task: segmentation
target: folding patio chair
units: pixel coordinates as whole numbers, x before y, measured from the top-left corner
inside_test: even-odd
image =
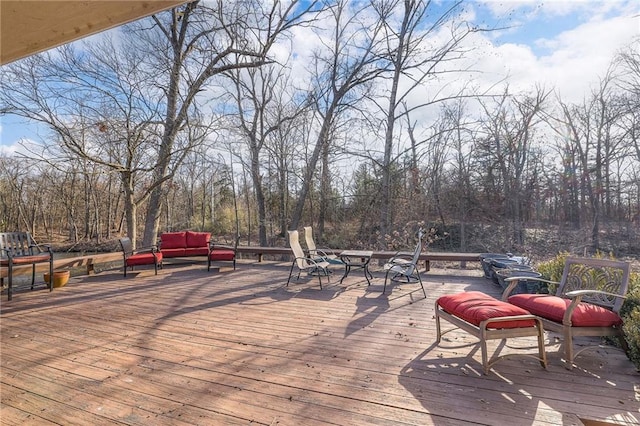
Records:
[[[289,243],[295,257],[292,263],[288,280],[286,285],[288,286],[295,267],[297,267],[298,271],[297,279],[299,279],[302,271],[306,271],[308,275],[317,275],[321,290],[322,288],[322,276],[326,276],[328,283],[330,272],[328,268],[330,264],[326,261],[320,260],[316,260],[310,257],[306,257],[299,241],[299,234],[297,230],[292,231],[288,231],[289,235]]]
[[[388,279],[392,281],[400,282],[403,281],[408,283],[413,282],[419,282],[422,288],[425,298],[427,297],[420,275],[420,272],[418,266],[419,257],[422,249],[422,240],[425,234],[425,230],[421,229],[418,232],[418,241],[412,256],[408,254],[399,252],[386,262],[383,269],[386,270],[383,292],[385,292]]]
[[[315,243],[313,236],[313,230],[311,226],[306,226],[308,227],[304,227],[305,237],[305,241],[308,249],[309,257],[318,260],[327,262],[331,264],[337,264],[342,265],[344,264],[332,250],[328,249],[318,249]]]

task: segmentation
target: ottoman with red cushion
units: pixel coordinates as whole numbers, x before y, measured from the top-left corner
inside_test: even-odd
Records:
[[[541,321],[536,317],[526,310],[506,302],[498,300],[484,293],[476,291],[440,296],[435,303],[435,313],[437,332],[437,343],[439,343],[443,334],[459,328],[471,334],[480,339],[482,354],[483,373],[487,374],[492,365],[499,360],[510,355],[496,356],[488,361],[486,340],[497,339],[505,339],[513,337],[519,337],[534,336],[538,338],[538,356],[526,354],[522,355],[535,357],[545,369],[547,364],[546,353],[544,346],[544,329]],[[441,333],[440,319],[444,319],[458,327],[442,332]]]

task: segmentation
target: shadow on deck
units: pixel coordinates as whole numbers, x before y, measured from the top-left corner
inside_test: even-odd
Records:
[[[350,275],[341,286],[337,276],[321,291],[316,279],[302,280],[285,287],[289,264],[242,262],[235,271],[223,267],[219,273],[207,273],[205,264],[170,264],[155,277],[152,271],[140,270],[124,279],[120,271],[106,271],[97,275],[72,278],[68,285],[51,293],[43,290],[18,292],[10,303],[3,299],[1,317],[1,424],[73,424],[262,424],[297,425],[344,424],[486,425],[581,424],[580,418],[623,424],[640,424],[640,375],[622,352],[606,346],[583,353],[573,371],[566,370],[559,357],[557,336],[547,335],[548,371],[529,358],[513,357],[498,362],[487,377],[482,372],[479,347],[474,338],[460,331],[450,332],[440,346],[435,346],[434,300],[443,294],[476,289],[498,296],[500,290],[481,276],[481,270],[434,270],[423,275],[428,296],[425,300],[418,285],[396,285],[382,295],[383,275],[378,271],[371,286],[359,274]],[[501,346],[501,353],[535,351],[535,340],[520,337]],[[501,344],[494,342],[489,347],[494,350]]]

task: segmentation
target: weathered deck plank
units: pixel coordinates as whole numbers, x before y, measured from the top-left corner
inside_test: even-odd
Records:
[[[1,424],[19,424],[23,418],[34,419],[33,423],[150,424],[380,424],[456,425],[461,424],[572,424],[578,416],[627,424],[640,422],[640,376],[621,352],[608,348],[587,352],[578,359],[580,367],[568,372],[559,361],[556,343],[548,345],[550,364],[548,372],[531,359],[514,357],[500,361],[487,377],[481,374],[479,349],[473,337],[461,332],[450,332],[439,348],[434,346],[433,302],[441,294],[478,288],[497,295],[497,288],[479,276],[481,271],[460,271],[460,276],[425,274],[426,300],[416,285],[395,286],[383,296],[380,273],[370,288],[360,275],[349,276],[340,286],[335,278],[321,291],[314,280],[285,286],[288,264],[240,264],[237,271],[210,274],[198,266],[172,265],[157,275],[143,269],[124,280],[118,270],[74,279],[65,287],[52,293],[43,291],[25,292],[1,307]],[[533,339],[514,339],[502,352],[535,351]]]

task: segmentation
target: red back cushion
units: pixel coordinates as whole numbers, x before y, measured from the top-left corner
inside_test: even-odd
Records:
[[[509,297],[508,302],[530,311],[534,315],[548,319],[552,321],[562,323],[564,314],[572,300],[550,295],[536,294],[520,294]],[[575,327],[609,327],[623,324],[620,316],[614,312],[599,306],[581,302],[572,313],[571,323]]]
[[[186,246],[191,248],[202,247],[208,247],[210,239],[210,232],[198,232],[186,231]]]
[[[161,234],[161,249],[165,249],[186,248],[186,232],[170,232]]]
[[[456,294],[441,296],[437,301],[438,305],[445,311],[470,323],[479,326],[482,321],[492,318],[496,318],[508,316],[525,315],[530,314],[527,310],[496,299],[484,293],[476,291],[470,291]],[[516,320],[500,323],[490,324],[487,328],[517,328],[535,326],[535,320]]]

